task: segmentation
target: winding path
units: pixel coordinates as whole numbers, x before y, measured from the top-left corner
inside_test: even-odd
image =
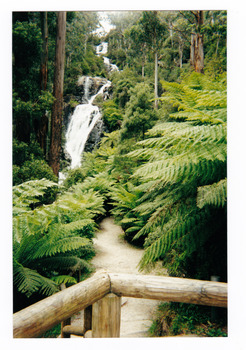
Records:
[[[112,218],[105,218],[101,223],[97,236],[94,240],[97,255],[93,258],[92,263],[97,271],[115,272],[120,273],[139,274],[137,266],[143,254],[143,250],[132,246],[123,239],[123,232],[120,226],[115,225]],[[124,338],[141,337],[148,337],[148,330],[152,322],[153,313],[155,310],[159,302],[154,300],[139,299],[123,297],[122,299],[121,318],[121,330],[120,337]],[[156,271],[151,271],[151,274],[158,274],[158,270]],[[78,315],[77,321],[82,317]]]

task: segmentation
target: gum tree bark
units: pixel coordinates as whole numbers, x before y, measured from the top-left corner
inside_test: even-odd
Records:
[[[55,175],[58,176],[60,165],[61,138],[62,128],[63,97],[64,72],[65,60],[65,47],[66,25],[66,12],[57,12],[57,26],[56,49],[55,61],[54,84],[53,93],[55,100],[52,107],[51,126],[51,135],[50,144],[49,159],[49,163]]]
[[[203,35],[200,33],[201,29],[202,24],[203,26],[204,18],[203,11],[191,11],[194,16],[195,16],[196,22],[196,29],[197,27],[196,33],[192,33],[191,36],[190,60],[191,65],[193,66],[196,72],[201,73],[203,72],[204,66],[204,60],[203,39]]]

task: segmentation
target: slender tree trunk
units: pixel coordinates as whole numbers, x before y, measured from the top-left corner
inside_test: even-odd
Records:
[[[178,39],[179,45],[179,67],[182,68],[183,60],[183,50],[184,46],[181,35],[179,35],[179,41]]]
[[[144,79],[145,73],[145,65],[146,59],[145,54],[142,61],[142,79]]]
[[[55,65],[54,80],[54,87],[53,94],[55,98],[52,109],[51,126],[51,138],[50,142],[49,163],[55,175],[58,176],[60,164],[61,139],[62,127],[63,98],[64,69],[65,61],[65,47],[66,25],[66,12],[57,12],[57,26],[56,49]]]
[[[154,84],[155,88],[154,90],[155,98],[155,107],[157,110],[158,106],[158,54],[156,50],[155,55],[155,80]]]
[[[43,43],[41,57],[41,69],[40,67],[41,75],[41,91],[45,91],[47,89],[48,71],[48,31],[47,12],[41,12],[41,23],[42,35]],[[46,143],[48,128],[48,119],[46,115],[46,113],[44,113],[41,118],[38,129],[38,131],[37,135],[40,146],[44,153],[45,156],[46,154]]]
[[[220,36],[218,34],[217,44],[216,42],[216,47],[215,56],[217,57],[219,45]]]
[[[201,26],[203,23],[203,11],[197,11],[196,14],[196,18],[197,32],[191,34],[191,41],[190,58],[190,62],[191,64],[194,68],[196,72],[201,73],[203,72],[204,66],[204,59],[203,40],[203,36],[200,32]]]

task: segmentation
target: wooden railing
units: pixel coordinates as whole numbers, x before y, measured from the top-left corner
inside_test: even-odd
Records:
[[[27,338],[38,337],[57,324],[63,322],[65,332],[63,334],[77,333],[72,331],[67,320],[75,314],[82,310],[86,309],[89,316],[88,310],[91,310],[92,318],[89,322],[91,326],[92,331],[92,337],[119,337],[120,331],[120,322],[121,296],[137,298],[152,299],[163,301],[167,301],[180,302],[221,307],[227,307],[227,283],[158,276],[109,273],[98,273],[86,280],[53,295],[14,314],[13,319],[13,332],[15,338]],[[85,331],[90,328],[87,324]],[[79,330],[77,334],[82,334]]]

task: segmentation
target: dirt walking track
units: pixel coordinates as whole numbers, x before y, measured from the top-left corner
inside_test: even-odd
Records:
[[[105,218],[101,223],[99,230],[94,239],[94,243],[97,253],[92,262],[97,272],[100,271],[120,273],[139,274],[137,266],[143,254],[143,250],[134,247],[124,241],[122,228],[116,225],[115,224],[112,218]],[[159,301],[122,297],[121,318],[121,328],[120,337],[124,338],[143,337],[148,337],[148,330],[152,322],[153,313],[158,305]],[[73,319],[72,323],[81,323],[83,312],[81,312]],[[150,274],[156,274],[152,270]]]

